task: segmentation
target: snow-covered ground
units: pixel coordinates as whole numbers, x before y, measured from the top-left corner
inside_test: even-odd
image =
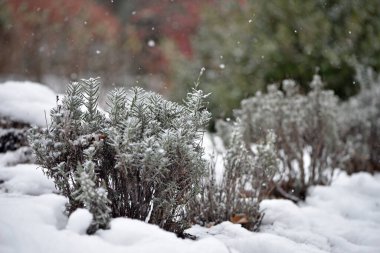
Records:
[[[330,186],[318,186],[311,189],[305,202],[297,205],[287,200],[264,200],[260,206],[265,213],[260,233],[252,233],[240,228],[238,225],[234,225],[227,222],[208,229],[195,226],[187,231],[201,238],[213,237],[221,240],[229,247],[241,252],[318,252],[339,252],[343,253],[354,252],[380,252],[380,175],[372,176],[366,173],[362,173],[351,176],[341,173],[334,183]]]
[[[200,238],[196,241],[178,239],[175,235],[162,230],[155,226],[140,221],[122,218],[112,220],[110,230],[102,230],[91,236],[83,233],[91,217],[85,210],[78,210],[68,219],[63,213],[66,201],[65,197],[55,194],[54,184],[43,175],[42,171],[32,164],[21,164],[14,166],[0,166],[0,187],[0,252],[4,253],[29,252],[133,252],[242,252],[292,252],[357,252],[380,253],[380,177],[362,173],[349,177],[343,173],[338,178],[330,187],[319,186],[311,189],[305,203],[298,205],[286,200],[265,200],[261,206],[265,213],[261,232],[253,233],[242,228],[238,225],[226,222],[210,228],[195,226],[186,231]],[[0,165],[5,163],[1,161],[10,155],[2,154],[0,158]]]
[[[153,252],[157,253],[178,252],[211,252],[220,253],[227,252],[294,253],[299,252],[380,253],[380,175],[373,176],[363,173],[349,176],[341,172],[331,186],[318,186],[310,189],[306,201],[298,205],[286,200],[264,200],[260,206],[265,213],[260,232],[252,233],[235,224],[227,222],[208,228],[193,226],[187,232],[198,237],[196,241],[179,239],[173,234],[162,230],[155,226],[139,221],[126,218],[112,219],[110,230],[101,230],[91,236],[84,233],[92,215],[83,209],[75,211],[68,219],[64,214],[66,199],[55,192],[54,185],[35,164],[16,164],[24,159],[24,149],[0,154],[0,253],[4,253],[97,252]],[[50,108],[55,105],[55,94],[47,88],[34,83],[8,82],[0,85],[0,115],[42,126],[45,126],[45,110],[48,118]],[[212,141],[217,142],[216,146],[221,147],[221,141],[206,135],[203,143],[206,149],[206,156],[212,155],[214,145]],[[218,180],[220,180],[223,162],[219,154],[216,167]],[[217,151],[223,154],[223,149]]]

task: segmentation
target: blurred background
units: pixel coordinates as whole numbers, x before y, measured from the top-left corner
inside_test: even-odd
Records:
[[[380,0],[318,0],[308,1],[284,0],[80,0],[0,0],[0,82],[7,80],[29,80],[46,84],[58,92],[64,92],[66,83],[83,78],[101,76],[104,89],[124,85],[133,86],[137,85],[160,93],[179,102],[197,79],[201,68],[207,68],[201,79],[201,88],[210,93],[210,109],[215,119],[230,117],[233,109],[238,107],[241,100],[250,96],[267,85],[288,78],[296,80],[306,93],[313,75],[317,72],[321,75],[328,88],[333,89],[343,100],[353,95],[360,89],[354,76],[356,67],[362,65],[380,71]]]

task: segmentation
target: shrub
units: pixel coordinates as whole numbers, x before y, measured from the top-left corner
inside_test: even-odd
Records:
[[[116,89],[110,92],[108,102],[109,108],[108,115],[99,111],[97,105],[99,86],[98,78],[71,83],[63,100],[51,112],[51,123],[48,128],[41,131],[33,129],[30,135],[31,144],[36,154],[38,163],[42,166],[47,176],[53,178],[57,189],[69,199],[67,209],[70,214],[77,208],[87,208],[94,216],[93,223],[87,232],[91,233],[100,228],[106,228],[110,218],[124,216],[138,219],[158,225],[166,230],[181,233],[188,224],[188,205],[199,189],[199,181],[204,172],[206,165],[201,144],[203,130],[210,118],[210,114],[205,108],[205,96],[202,91],[195,88],[187,96],[183,105],[164,100],[160,95],[137,88],[128,91],[122,88]]]
[[[261,200],[267,197],[271,187],[271,183],[275,174],[278,170],[278,160],[275,148],[275,141],[276,137],[273,131],[268,131],[266,138],[263,142],[257,145],[254,151],[250,148],[244,140],[243,135],[244,130],[242,122],[238,120],[238,123],[232,127],[232,132],[224,160],[225,168],[222,182],[217,182],[215,175],[215,169],[212,165],[209,171],[209,177],[204,180],[201,193],[195,201],[193,205],[193,216],[196,223],[203,225],[213,224],[222,222],[226,220],[241,224],[245,227],[250,230],[256,231],[259,227],[263,215],[258,208]]]
[[[380,139],[380,81],[380,76],[377,76],[371,69],[367,69],[363,67],[359,67],[357,71],[357,78],[361,89],[359,93],[343,104],[340,109],[341,113],[339,118],[340,124],[341,135],[348,148],[350,156],[348,163],[346,163],[346,170],[350,173],[361,171],[368,171],[372,172],[376,171],[380,171],[380,148],[378,140]]]
[[[240,109],[234,111],[235,116],[244,122],[243,132],[245,143],[258,143],[269,129],[277,135],[276,147],[278,156],[281,161],[281,174],[284,187],[300,198],[304,198],[308,186],[318,184],[328,184],[331,180],[334,169],[338,167],[341,161],[346,158],[344,146],[339,137],[337,115],[338,100],[332,91],[322,90],[323,84],[319,76],[315,75],[310,85],[312,90],[306,95],[301,95],[295,82],[291,80],[284,80],[282,87],[283,91],[275,85],[268,86],[268,94],[257,93],[254,97],[242,101]],[[232,125],[222,121],[218,128],[230,133]],[[277,189],[284,196],[284,192],[278,184]]]

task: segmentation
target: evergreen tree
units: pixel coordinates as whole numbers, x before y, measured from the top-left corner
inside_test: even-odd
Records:
[[[206,92],[214,92],[210,102],[210,110],[216,118],[232,116],[232,109],[237,108],[241,100],[254,95],[256,91],[261,90],[269,84],[290,78],[294,79],[300,85],[301,93],[305,94],[310,90],[308,83],[317,67],[323,76],[328,89],[334,90],[336,94],[342,98],[346,98],[358,92],[358,85],[355,85],[355,67],[357,63],[372,67],[377,71],[380,67],[380,39],[380,25],[377,14],[380,10],[380,2],[371,0],[355,1],[357,0],[315,1],[276,0],[272,1],[260,0],[234,1],[221,0],[213,3],[212,8],[216,10],[211,12],[206,8],[202,15],[202,22],[193,40],[194,50],[194,56],[190,59],[178,59],[177,54],[172,56],[174,61],[172,75],[174,83],[182,86],[175,89],[177,95],[179,91],[183,90],[182,85],[192,85],[192,73],[201,66],[207,69],[204,78],[204,88]]]

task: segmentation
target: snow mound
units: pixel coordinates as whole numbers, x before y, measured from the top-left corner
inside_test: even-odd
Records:
[[[266,200],[261,203],[261,208],[265,213],[260,233],[253,233],[246,231],[238,225],[226,222],[210,228],[195,226],[186,231],[201,238],[212,237],[224,242],[228,247],[241,252],[298,252],[306,253],[311,252],[356,253],[380,253],[380,175],[372,176],[366,173],[361,173],[350,176],[341,173],[335,182],[330,186],[317,186],[310,189],[309,194],[305,202],[297,205],[287,200]]]
[[[8,151],[5,153],[0,153],[0,166],[8,166],[15,165],[19,163],[29,163],[33,161],[34,161],[34,157],[33,157],[31,148],[29,147],[21,147],[14,151]]]
[[[86,209],[79,208],[73,212],[70,216],[66,227],[67,230],[80,234],[85,234],[93,219],[93,215]]]
[[[8,167],[4,167],[0,169],[0,180],[4,181],[4,183],[0,185],[0,189],[7,192],[18,193],[29,195],[38,195],[48,193],[52,193],[55,189],[54,183],[45,176],[40,168],[37,168],[38,165],[32,164],[19,164],[19,165]]]
[[[64,215],[67,198],[52,193],[54,186],[51,180],[47,179],[40,169],[36,169],[37,165],[29,164],[10,167],[0,166],[0,187],[7,190],[0,191],[0,253],[37,253],[44,252],[65,253],[70,252],[77,253],[90,252],[94,253],[115,252],[137,252],[174,253],[181,252],[196,253],[200,252],[229,253],[227,247],[221,242],[214,238],[209,238],[195,242],[178,238],[174,234],[164,231],[156,226],[139,221],[126,218],[118,218],[111,221],[111,230],[100,230],[95,235],[89,236],[85,232],[92,219],[92,215],[82,208],[77,210],[68,218]]]
[[[34,164],[6,167],[0,163],[0,211],[0,253],[37,253],[44,252],[65,253],[69,252],[78,253],[88,252],[97,253],[145,252],[166,253],[175,252],[195,253],[206,252],[225,253],[229,252],[294,253],[380,253],[380,175],[373,176],[364,172],[350,176],[341,173],[331,186],[317,186],[310,189],[306,201],[297,205],[287,200],[264,200],[260,206],[265,213],[260,232],[253,233],[244,229],[239,225],[226,222],[210,228],[194,226],[185,232],[198,236],[198,240],[194,241],[177,238],[174,234],[162,230],[156,226],[141,221],[124,218],[116,218],[111,221],[109,230],[98,230],[95,235],[89,236],[85,232],[91,221],[91,214],[83,209],[78,209],[68,219],[64,214],[67,201],[65,197],[54,194],[54,185]]]
[[[118,218],[111,221],[111,230],[102,230],[96,233],[106,241],[113,244],[127,247],[131,249],[131,252],[208,252],[228,252],[228,249],[223,244],[223,243],[213,238],[208,238],[208,239],[195,242],[188,240],[183,240],[176,237],[173,233],[167,232],[154,225],[148,224],[142,221],[125,218]]]
[[[46,126],[45,113],[49,123],[50,109],[56,105],[56,94],[50,89],[44,85],[27,81],[23,82],[13,81],[8,81],[0,85],[0,116],[7,117],[13,120],[33,124],[31,125]]]

